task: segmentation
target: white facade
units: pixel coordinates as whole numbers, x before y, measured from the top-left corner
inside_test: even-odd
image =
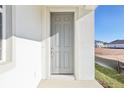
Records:
[[[50,31],[49,20],[50,22],[50,17],[49,15],[50,11],[55,12],[68,12],[73,11],[75,14],[75,20],[74,25],[75,23],[74,37],[75,47],[74,52],[75,50],[74,57],[74,75],[73,77],[77,80],[94,80],[94,72],[95,74],[94,67],[94,7],[88,6],[13,6],[13,15],[13,36],[12,36],[14,41],[13,48],[14,49],[13,56],[14,57],[12,62],[8,64],[7,68],[12,68],[7,71],[5,71],[2,73],[0,73],[0,87],[37,87],[38,84],[41,79],[51,79],[50,70],[50,39],[51,37],[49,35]],[[4,65],[3,68],[6,68]]]
[[[95,45],[98,49],[99,48],[105,47],[104,43],[102,42],[96,42]]]
[[[124,44],[108,44],[108,47],[111,48],[124,48]]]

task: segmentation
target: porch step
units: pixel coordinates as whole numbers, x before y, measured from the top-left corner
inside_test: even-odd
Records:
[[[101,85],[95,80],[41,80],[38,86],[38,88],[103,88],[102,85]]]

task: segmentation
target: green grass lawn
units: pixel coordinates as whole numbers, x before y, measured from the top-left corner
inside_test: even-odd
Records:
[[[113,69],[106,68],[97,64],[94,66],[96,66],[95,77],[98,82],[102,85],[104,86],[102,87],[109,88],[124,88],[124,75],[117,74],[119,73],[115,70]]]

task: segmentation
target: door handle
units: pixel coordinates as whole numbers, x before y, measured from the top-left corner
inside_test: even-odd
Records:
[[[51,48],[51,55],[54,56],[54,51],[53,50],[55,49]]]
[[[52,51],[55,49],[51,48],[51,52]]]
[[[54,54],[52,50],[51,52],[51,56],[54,56]]]

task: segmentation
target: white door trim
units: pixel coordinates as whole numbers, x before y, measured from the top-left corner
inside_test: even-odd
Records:
[[[46,9],[46,36],[49,36],[48,40],[46,41],[46,45],[48,48],[46,51],[47,55],[46,53],[47,57],[46,56],[47,60],[46,67],[47,74],[46,72],[47,75],[47,79],[51,79],[51,73],[50,68],[51,64],[50,66],[51,60],[51,53],[50,40],[51,42],[50,38],[51,40],[50,35],[50,30],[51,32],[50,27],[50,12],[74,12],[74,55],[75,53],[75,21],[78,17],[78,8],[76,7],[52,7],[48,6]],[[75,65],[75,54],[74,56],[74,77],[76,80],[76,73],[75,75],[76,70]]]

